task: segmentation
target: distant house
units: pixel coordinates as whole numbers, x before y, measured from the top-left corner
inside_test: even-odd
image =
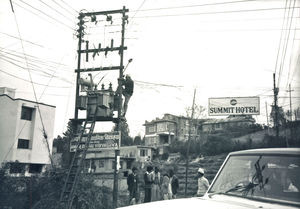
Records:
[[[84,166],[85,171],[89,173],[102,174],[111,174],[114,172],[115,158],[115,152],[112,148],[112,150],[92,151],[88,151],[85,159]],[[120,147],[120,172],[126,173],[132,168],[134,163],[144,163],[152,161],[153,157],[155,151],[153,147],[149,146],[143,146],[138,145],[134,146],[128,146]],[[59,150],[59,143],[56,143],[53,148],[56,158],[57,167],[61,167],[62,159],[62,154]]]
[[[211,133],[221,131],[223,131],[229,128],[230,127],[242,126],[251,125],[255,123],[255,119],[254,119],[250,116],[238,116],[234,117],[229,117],[222,119],[208,119],[199,123],[199,130],[203,133]]]
[[[21,175],[29,176],[33,174],[42,172],[45,168],[45,166],[50,164],[49,150],[51,154],[53,137],[55,110],[55,106],[36,102],[19,98],[15,98],[15,91],[16,90],[4,87],[0,87],[0,120],[1,118],[0,127],[0,163],[9,163],[9,173],[15,175]],[[44,126],[48,141],[49,148],[44,138],[43,127]],[[43,122],[42,125],[40,114],[41,114]],[[40,110],[38,112],[38,105]]]
[[[186,117],[182,116],[178,116],[170,114],[164,114],[163,118],[157,118],[151,121],[145,121],[145,145],[149,146],[153,146],[157,149],[159,154],[163,154],[165,152],[165,148],[167,147],[176,139],[180,141],[184,141],[188,140],[189,134],[190,119]],[[193,126],[191,129],[191,135],[197,135],[197,122],[194,121]]]

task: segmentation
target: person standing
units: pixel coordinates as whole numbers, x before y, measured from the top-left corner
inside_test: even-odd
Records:
[[[151,197],[151,201],[156,201],[161,200],[161,188],[160,190],[161,182],[161,178],[160,174],[159,169],[158,167],[155,167],[153,177],[153,183]]]
[[[203,168],[199,168],[197,173],[198,181],[198,185],[197,196],[203,196],[207,190],[209,186],[209,182],[208,181],[204,176],[204,170]]]
[[[132,173],[128,175],[127,182],[129,193],[129,203],[130,205],[134,204],[139,201],[139,197],[138,178],[137,171],[139,170],[135,167],[132,168]]]
[[[130,76],[128,74],[125,76],[125,80],[123,82],[122,86],[124,86],[123,91],[122,89],[122,93],[125,99],[124,100],[123,108],[122,117],[125,117],[128,107],[128,104],[131,97],[133,93],[134,87],[134,83]]]
[[[172,168],[169,172],[170,177],[169,190],[169,195],[170,199],[175,199],[177,195],[177,193],[179,186],[179,181],[177,177],[174,173],[174,171]]]
[[[163,200],[167,200],[170,199],[169,196],[169,185],[170,181],[169,176],[168,174],[164,174],[163,176],[161,188],[162,196]]]
[[[151,202],[151,195],[153,180],[153,176],[152,172],[153,168],[152,166],[148,166],[146,171],[144,175],[145,188],[145,192],[144,203],[149,202]]]

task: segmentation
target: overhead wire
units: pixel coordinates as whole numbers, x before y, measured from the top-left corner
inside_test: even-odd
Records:
[[[64,17],[68,20],[72,22],[73,23],[75,23],[75,21],[65,15],[56,9],[49,5],[43,1],[41,0],[37,0],[42,3],[52,10]]]
[[[23,41],[36,46],[43,48],[46,48],[44,46],[33,42],[28,40],[22,39],[22,42]],[[14,36],[6,33],[4,32],[0,32],[0,33],[10,37],[13,38],[20,40],[21,40],[19,37]]]
[[[67,3],[65,1],[61,0],[60,1],[70,8],[78,14],[79,14],[79,11],[76,10]]]
[[[289,84],[291,84],[293,76],[290,81],[290,77],[292,62],[292,56],[293,58],[292,54],[291,54],[289,62],[289,68],[287,80],[286,87],[287,88]],[[294,31],[294,35],[292,41],[291,50],[295,49],[294,48],[294,44],[296,39],[296,31]],[[294,68],[294,71],[298,70],[297,69],[297,62]],[[296,28],[297,23],[297,19],[296,21],[295,28]],[[295,17],[293,16],[293,14],[291,18]]]
[[[226,14],[235,13],[252,12],[261,12],[268,11],[281,10],[286,8],[282,8],[278,7],[276,8],[259,8],[253,9],[235,10],[221,11],[207,12],[203,12],[189,13],[171,14],[154,15],[148,16],[137,16],[133,18],[152,18],[167,17],[171,17],[188,16],[206,15],[215,14]],[[293,7],[296,8],[300,8],[300,7]]]
[[[74,16],[74,13],[71,12],[63,6],[56,1],[54,0],[50,0],[53,2],[59,6],[59,7],[63,9],[71,15]]]
[[[61,24],[62,25],[63,25],[73,31],[74,29],[68,25],[53,17],[39,9],[38,9],[27,3],[22,0],[19,0],[19,1],[33,9],[37,10],[38,11],[42,14],[55,21],[56,22]]]
[[[37,71],[39,67],[40,68],[41,68],[41,71],[46,72],[42,70],[43,69],[53,72],[59,70],[56,68],[61,67],[66,67],[63,65],[55,65],[55,66],[41,60],[36,59],[32,58],[28,58],[29,64],[34,67],[35,67]],[[0,54],[2,54],[4,58],[5,57],[11,60],[18,62],[23,63],[23,61],[17,59],[22,59],[22,57],[20,55],[2,51]],[[71,70],[61,69],[59,69],[65,72],[71,73],[72,72]],[[3,54],[5,53],[6,55]],[[16,58],[11,58],[14,57]],[[15,63],[10,63],[13,64]]]
[[[232,4],[241,3],[252,2],[259,1],[261,0],[242,0],[238,1],[234,1],[224,2],[208,3],[202,4],[186,5],[178,6],[168,7],[158,8],[142,9],[144,10],[138,9],[137,11],[143,12],[150,11],[164,10],[177,9],[187,8],[196,7],[214,6],[219,5]],[[134,10],[130,12],[137,12]]]
[[[42,127],[43,129],[43,136],[46,142],[46,146],[48,150],[48,153],[51,165],[53,165],[52,155],[51,154],[50,150],[50,146],[49,144],[47,135],[43,121],[43,120],[40,109],[36,94],[35,88],[33,82],[30,70],[28,69],[28,72],[31,84],[32,84],[33,91],[36,102],[36,103],[40,118]],[[24,58],[26,62],[27,68],[28,68],[28,64],[26,54],[25,56],[25,51],[24,47],[23,42],[21,39],[21,34],[18,23],[16,15],[14,11],[13,4],[11,0],[10,0],[12,12],[14,17],[18,33],[19,37],[20,37],[22,49],[24,54]]]
[[[58,65],[58,66],[71,69],[68,65],[61,63],[56,62],[52,60],[45,59],[35,56],[31,54],[26,53],[26,56],[31,58],[28,58],[34,61],[46,64],[49,64],[50,67],[55,67],[56,69],[57,65]],[[3,53],[10,54],[10,55],[20,57],[18,54],[22,54],[22,52],[19,52],[15,50],[5,49],[4,48],[1,52]],[[51,63],[55,65],[56,66],[51,65],[48,63]],[[70,70],[65,70],[68,71]]]
[[[14,0],[14,2],[13,0],[14,4],[30,13],[47,22],[53,25],[57,26],[58,25],[54,22],[49,21],[49,19],[47,19],[44,17],[38,14],[23,6],[19,4]]]
[[[28,64],[28,68],[22,66],[15,63],[15,62],[19,62],[24,63],[19,60],[14,59],[9,57],[3,56],[1,57],[0,58],[1,59],[9,63],[22,69],[27,71],[28,69],[36,72],[40,75],[48,78],[53,76],[52,75],[53,74],[51,74],[47,72],[37,68],[38,69],[34,68],[30,68],[29,65],[33,65],[29,63]],[[70,82],[72,81],[66,79],[66,78],[58,76],[54,76],[56,78],[63,81],[68,83],[73,84],[73,82]],[[52,73],[57,72],[51,70]]]
[[[287,18],[287,22],[288,30],[287,32],[285,41],[283,47],[284,47],[282,56],[280,64],[278,80],[277,82],[279,87],[281,79],[281,76],[283,69],[284,64],[287,50],[288,46],[290,33],[292,24],[292,19],[293,21],[292,17],[289,23],[289,19],[290,11],[291,9],[289,9]],[[291,16],[293,16],[295,5],[296,0],[294,0],[294,3],[292,9],[292,13]],[[292,0],[290,3],[291,4]],[[291,8],[290,6],[289,8]]]

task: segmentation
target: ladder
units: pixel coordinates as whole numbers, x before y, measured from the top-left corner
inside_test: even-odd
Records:
[[[56,208],[59,209],[65,208],[66,209],[71,209],[78,180],[78,178],[81,172],[82,168],[91,139],[94,129],[96,121],[98,106],[96,106],[95,111],[95,113],[89,117],[86,118],[83,128],[81,132],[75,152],[73,157],[71,163],[62,191],[60,197],[59,202]],[[87,139],[83,140],[84,136]]]

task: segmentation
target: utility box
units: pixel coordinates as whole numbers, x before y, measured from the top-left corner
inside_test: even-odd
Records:
[[[86,110],[87,109],[87,105],[88,97],[86,96],[80,96],[76,99],[78,99],[77,104],[77,108],[81,110]]]
[[[114,98],[114,94],[113,91],[105,90],[94,90],[96,91],[91,91],[87,93],[87,118],[93,118],[96,111],[96,108],[98,108],[96,117],[112,117],[113,115]]]

